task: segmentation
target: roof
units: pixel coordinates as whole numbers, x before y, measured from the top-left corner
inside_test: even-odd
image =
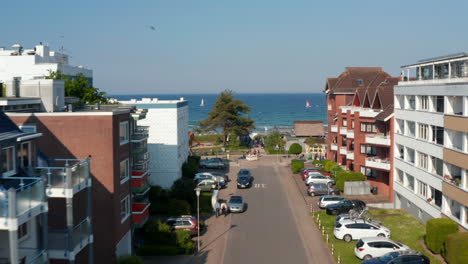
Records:
[[[391,76],[387,72],[383,71],[381,67],[346,67],[344,72],[340,74],[337,78],[327,78],[326,91],[330,91],[334,93],[354,93],[356,88],[363,87],[367,87],[376,86]]]
[[[317,137],[323,137],[325,134],[324,130],[323,121],[295,121],[294,124],[294,128],[295,136],[304,137],[314,136]]]
[[[434,57],[426,59],[418,60],[415,64],[404,65],[400,67],[403,68],[420,65],[421,64],[426,64],[428,63],[442,61],[456,59],[466,57],[468,57],[468,53],[462,52],[458,53],[452,54],[442,56]]]
[[[11,132],[20,132],[20,130],[12,120],[2,111],[0,111],[0,133]]]
[[[391,115],[393,114],[394,110],[394,105],[392,104],[390,105],[389,105],[380,113],[374,118],[377,120],[386,122]]]

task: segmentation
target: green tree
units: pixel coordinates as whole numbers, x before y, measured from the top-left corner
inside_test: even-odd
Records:
[[[301,153],[302,151],[302,147],[301,145],[297,143],[293,143],[289,148],[288,153],[290,154],[294,154],[296,155]]]
[[[108,99],[105,92],[98,91],[100,90],[94,87],[89,84],[89,80],[80,72],[76,77],[72,77],[64,74],[59,71],[55,72],[51,71],[49,76],[45,78],[49,79],[64,80],[65,82],[65,96],[72,97],[77,97],[81,103],[86,104],[94,104],[98,103],[105,104],[109,104]]]
[[[213,107],[205,120],[198,122],[198,126],[205,131],[215,131],[218,129],[222,129],[223,141],[223,145],[227,147],[227,140],[230,135],[234,137],[250,133],[255,127],[254,122],[251,118],[244,116],[250,112],[251,108],[245,104],[242,100],[234,99],[234,92],[230,90],[224,90],[217,99]]]
[[[267,136],[266,136],[264,144],[267,149],[274,150],[277,145],[281,149],[285,148],[284,147],[285,143],[281,135],[278,131],[275,131],[273,132]]]

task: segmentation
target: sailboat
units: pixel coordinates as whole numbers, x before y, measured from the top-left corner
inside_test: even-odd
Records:
[[[304,107],[309,108],[311,107],[311,105],[308,99],[306,101],[306,106]]]
[[[202,107],[204,107],[204,100],[202,97],[200,105]]]

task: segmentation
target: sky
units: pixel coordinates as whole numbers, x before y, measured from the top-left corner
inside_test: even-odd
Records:
[[[2,2],[0,21],[0,46],[10,47],[13,43],[19,43],[28,49],[41,42],[47,43],[57,51],[63,46],[73,65],[83,65],[94,70],[94,86],[110,94],[133,94],[218,93],[223,90],[230,89],[238,93],[319,93],[323,91],[327,77],[336,77],[348,66],[379,66],[392,75],[397,76],[401,71],[400,66],[426,58],[468,51],[468,40],[466,16],[468,1],[398,0],[388,1],[368,0],[331,0],[325,1],[303,0],[165,0],[126,0],[35,1],[18,0]]]

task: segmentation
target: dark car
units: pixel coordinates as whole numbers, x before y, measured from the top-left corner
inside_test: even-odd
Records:
[[[251,177],[249,176],[239,176],[237,180],[237,188],[249,188],[251,184]]]
[[[250,177],[252,176],[250,170],[246,169],[240,169],[238,173],[238,177],[244,176],[248,176]]]
[[[357,200],[344,200],[340,202],[335,204],[331,204],[326,207],[326,213],[332,215],[338,215],[342,213],[348,213],[351,209],[360,210],[365,209],[366,205],[363,201]]]
[[[400,251],[388,253],[380,257],[367,260],[360,263],[363,264],[405,264],[403,263],[412,264],[430,264],[430,260],[426,256],[421,254],[420,252],[410,250],[408,251]]]

